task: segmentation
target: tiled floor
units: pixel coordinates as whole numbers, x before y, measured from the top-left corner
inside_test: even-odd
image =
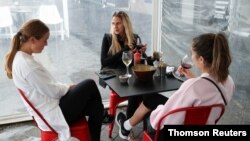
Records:
[[[0,141],[38,141],[39,139],[39,131],[37,127],[34,123],[33,121],[27,121],[29,122],[17,123],[9,125],[4,125],[0,126]],[[101,141],[122,141],[124,140],[120,138],[118,134],[118,126],[115,124],[112,135],[112,138],[109,138],[108,135],[108,125],[104,125],[102,126],[101,137]],[[142,140],[142,131],[143,127],[141,122],[140,124],[135,127],[132,131],[135,138],[138,141]],[[118,110],[121,111],[125,111],[122,109]]]

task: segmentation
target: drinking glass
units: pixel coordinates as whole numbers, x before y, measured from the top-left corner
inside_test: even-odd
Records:
[[[192,68],[193,64],[192,60],[189,55],[186,54],[181,60],[181,65],[184,69],[188,69]],[[182,77],[182,76],[177,70],[176,73],[175,71],[176,75],[180,76],[178,77]]]
[[[133,76],[130,74],[129,73],[129,69],[128,69],[130,64],[131,64],[133,56],[133,53],[130,51],[124,51],[122,55],[122,60],[123,62],[126,66],[127,71],[125,75],[129,77]]]
[[[181,62],[181,66],[185,69],[189,69],[192,68],[193,64],[192,60],[187,54],[182,58]]]

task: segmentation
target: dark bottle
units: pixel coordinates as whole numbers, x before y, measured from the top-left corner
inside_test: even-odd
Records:
[[[134,65],[139,64],[140,64],[141,59],[140,61],[141,58],[141,55],[137,49],[136,52],[134,54]]]

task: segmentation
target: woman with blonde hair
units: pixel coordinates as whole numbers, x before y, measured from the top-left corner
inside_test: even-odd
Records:
[[[129,50],[134,51],[138,42],[141,43],[141,39],[138,35],[134,33],[130,19],[128,15],[128,14],[123,11],[118,11],[120,12],[114,12],[111,22],[111,33],[105,33],[103,39],[102,43],[101,58],[102,69],[125,69],[125,66],[122,61],[122,55],[123,51],[125,51]],[[127,119],[131,118],[134,114],[135,111],[142,102],[148,109],[152,109],[155,107],[153,103],[157,103],[162,102],[167,100],[167,98],[161,95],[156,93],[151,93],[153,94],[149,94],[141,96],[137,96],[129,97],[128,102],[127,112],[126,115],[122,112],[118,113],[119,117],[122,117],[123,119]],[[127,132],[123,135],[119,133],[120,137],[126,140],[130,132]],[[143,44],[143,48],[142,46],[141,51],[143,53],[143,57],[146,57],[145,51],[146,49],[146,44]],[[141,121],[144,117],[144,115],[136,118]],[[145,103],[142,101],[149,101],[150,99],[150,102]],[[123,127],[119,124],[118,124],[121,129]],[[144,100],[147,99],[149,100]],[[148,112],[151,110],[147,111]]]
[[[122,61],[122,55],[123,51],[132,50],[134,50],[136,44],[138,39],[140,43],[141,41],[140,37],[136,34],[134,33],[131,22],[129,17],[126,12],[120,11],[118,12],[114,12],[113,16],[112,17],[110,33],[105,33],[103,38],[101,50],[101,64],[102,69],[105,68],[116,69],[125,68],[125,66]],[[142,50],[144,53],[146,49],[146,45],[144,43]]]
[[[105,33],[103,38],[101,50],[101,69],[103,70],[116,69],[121,70],[125,69],[125,65],[122,61],[122,55],[123,51],[127,51],[129,50],[133,51],[135,47],[134,45],[137,44],[137,40],[141,40],[139,36],[133,32],[132,24],[128,15],[128,14],[123,11],[119,11],[113,13],[111,21],[111,26],[110,33]],[[141,96],[139,96],[135,97],[129,98],[128,102],[127,117],[131,117],[141,101]],[[146,48],[145,44],[142,50],[144,52]],[[110,120],[113,121],[114,117],[111,117]],[[99,83],[101,84],[105,85],[107,84]]]

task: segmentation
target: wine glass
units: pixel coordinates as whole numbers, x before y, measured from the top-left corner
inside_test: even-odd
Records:
[[[129,68],[128,70],[130,63],[131,65],[132,59],[133,57],[131,56],[133,56],[131,51],[124,51],[122,55],[122,60],[123,62],[126,66],[127,71],[125,75],[128,77],[130,77],[133,75],[129,74]]]
[[[181,66],[185,69],[191,69],[193,65],[192,59],[191,59],[189,55],[186,54],[182,59],[181,62]],[[182,77],[184,76],[182,75],[177,71],[175,72],[177,76]]]
[[[182,58],[181,62],[181,66],[185,69],[189,69],[192,68],[193,64],[192,60],[187,54]]]

